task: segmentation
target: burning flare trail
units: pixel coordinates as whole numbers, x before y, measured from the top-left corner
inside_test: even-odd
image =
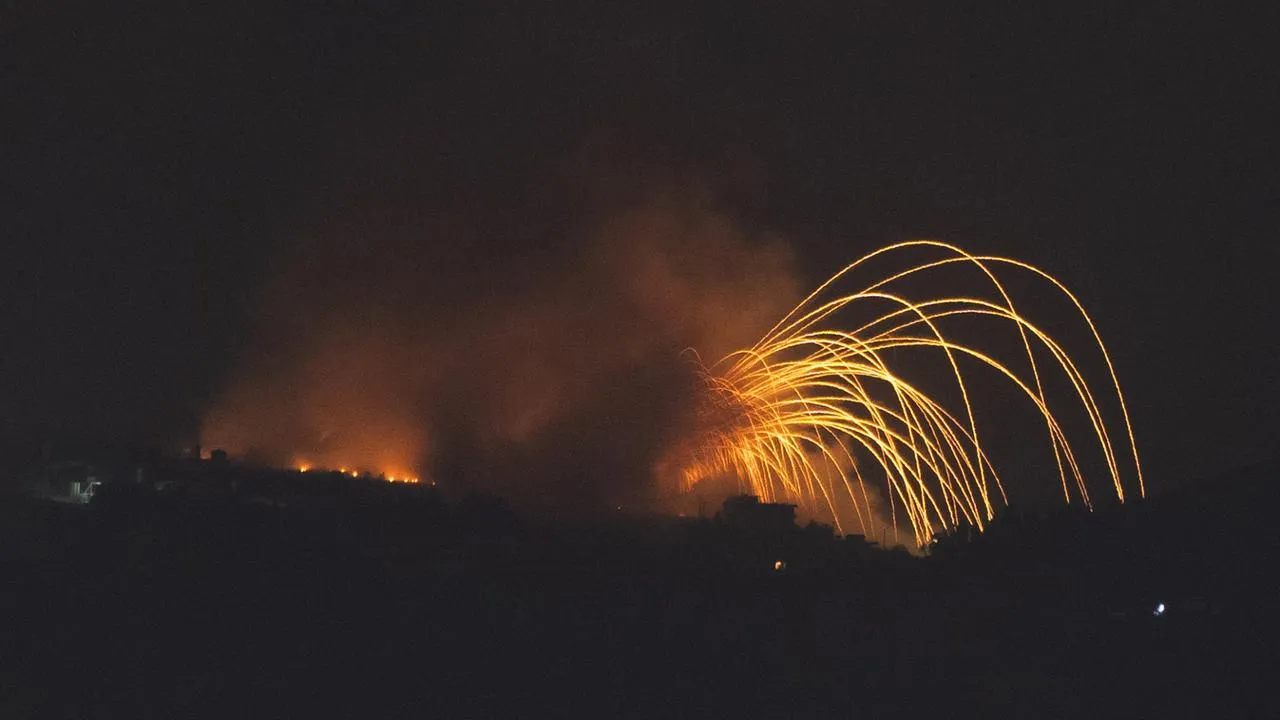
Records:
[[[1084,432],[1099,449],[1117,499],[1126,500],[1125,475],[1132,471],[1140,497],[1146,491],[1127,407],[1113,365],[1094,323],[1077,298],[1052,276],[1026,263],[1003,257],[973,255],[942,241],[910,241],[884,247],[852,263],[817,288],[751,347],[733,352],[708,367],[693,354],[705,387],[699,410],[699,431],[675,453],[675,463],[684,492],[709,478],[732,477],[747,491],[769,501],[788,500],[808,509],[829,512],[839,532],[856,526],[866,533],[874,517],[872,496],[887,498],[895,533],[900,513],[909,522],[916,545],[925,545],[937,534],[966,524],[981,530],[994,518],[996,503],[1008,503],[1005,487],[984,448],[972,392],[974,381],[961,370],[985,365],[1032,405],[1054,456],[1064,499],[1093,507],[1077,450],[1046,396],[1051,374],[1060,374],[1066,381],[1054,379],[1081,408],[1089,429]],[[1102,385],[1093,385],[1057,340],[1018,311],[1007,289],[1010,273],[1025,274],[1068,300],[1088,328],[1108,374]],[[970,271],[986,291],[969,295],[913,299],[905,288],[948,272],[947,268]],[[1012,331],[1017,362],[1000,361],[995,350],[961,342],[955,331],[975,322],[1000,324]],[[850,294],[836,295],[831,290],[875,261],[894,260],[927,252],[929,258],[873,281]],[[942,395],[904,377],[914,365],[903,366],[901,358],[920,353],[932,355],[941,370],[928,377],[929,385],[950,387]],[[1107,422],[1100,399],[1117,408],[1121,423]]]

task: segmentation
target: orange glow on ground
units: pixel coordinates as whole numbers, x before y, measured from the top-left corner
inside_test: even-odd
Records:
[[[336,473],[353,478],[367,477],[373,479],[383,479],[388,482],[395,483],[417,484],[421,482],[421,478],[413,472],[397,469],[389,469],[367,470],[345,465],[339,465],[335,467],[324,467],[318,466],[307,460],[295,459],[293,466],[297,471],[304,473]]]

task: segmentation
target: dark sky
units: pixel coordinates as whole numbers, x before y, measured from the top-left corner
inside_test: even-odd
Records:
[[[1024,8],[919,11],[898,3],[839,3],[830,11],[804,4],[683,3],[679,11],[650,3],[520,4],[522,9],[446,3],[169,3],[7,2],[0,14],[0,417],[97,435],[159,442],[191,437],[250,349],[273,278],[309,257],[331,257],[334,235],[419,274],[414,323],[445,323],[462,308],[482,307],[584,247],[566,239],[606,208],[656,187],[700,193],[749,232],[786,237],[800,275],[810,284],[875,246],[902,239],[937,236],[977,251],[1011,254],[1046,268],[1079,293],[1112,348],[1151,474],[1197,474],[1275,458],[1277,351],[1274,323],[1278,201],[1276,17],[1238,15],[1192,2],[1034,12]],[[361,265],[337,281],[376,291],[381,280]]]

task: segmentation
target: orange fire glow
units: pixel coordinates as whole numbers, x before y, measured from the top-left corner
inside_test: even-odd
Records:
[[[307,460],[295,459],[293,465],[300,473],[336,473],[355,478],[364,477],[374,479],[379,479],[394,483],[417,484],[421,482],[421,478],[413,472],[397,469],[371,470],[363,470],[345,465],[329,468],[317,466]]]
[[[417,246],[400,246],[397,234],[349,243],[341,230],[305,246],[305,254],[284,258],[264,289],[251,343],[245,346],[222,391],[204,412],[199,443],[226,450],[231,458],[256,466],[298,468],[300,458],[313,467],[410,482],[447,476],[461,459],[477,462],[450,481],[517,499],[548,500],[544,478],[573,502],[586,495],[635,494],[652,479],[647,471],[669,434],[673,416],[684,416],[690,374],[678,354],[690,344],[710,353],[722,353],[753,338],[800,297],[788,246],[775,235],[742,227],[681,185],[585,216],[565,242],[581,243],[581,250],[521,274],[522,281],[471,276],[470,264],[456,269],[458,292],[484,291],[483,301],[469,301],[424,281],[422,259]],[[565,466],[575,461],[565,439],[589,428],[596,433],[591,471],[573,475],[583,487],[569,490]],[[630,425],[600,420],[636,412]],[[382,278],[381,282],[348,282],[352,277]]]

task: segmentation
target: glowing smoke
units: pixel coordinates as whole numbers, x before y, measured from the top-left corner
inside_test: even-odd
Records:
[[[756,336],[799,297],[788,249],[776,238],[751,234],[703,201],[682,193],[654,193],[592,214],[561,237],[531,234],[527,243],[547,243],[546,257],[510,241],[474,240],[479,231],[453,221],[374,229],[367,224],[326,233],[296,249],[270,283],[256,335],[224,392],[206,415],[201,442],[262,463],[345,467],[441,480],[441,485],[492,490],[522,501],[583,505],[652,500],[651,467],[673,433],[682,432],[696,378],[679,354],[686,346],[724,353]],[[477,257],[517,247],[520,257]],[[471,242],[471,252],[441,249]]]

